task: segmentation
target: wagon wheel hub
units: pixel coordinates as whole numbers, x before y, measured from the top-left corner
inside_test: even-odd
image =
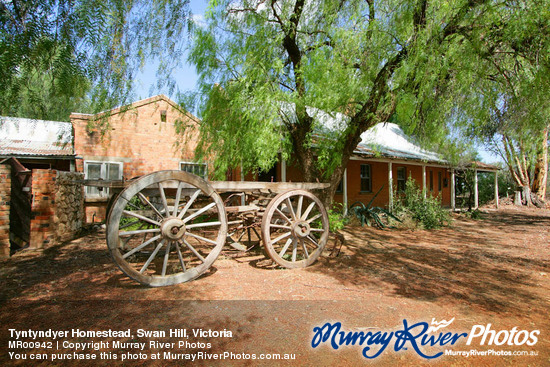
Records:
[[[292,232],[294,236],[299,238],[303,238],[307,237],[310,233],[311,232],[311,228],[309,224],[305,221],[296,221],[292,226]]]
[[[163,238],[174,241],[181,239],[185,235],[186,231],[186,227],[182,220],[175,217],[171,217],[164,220],[161,224],[161,233]]]

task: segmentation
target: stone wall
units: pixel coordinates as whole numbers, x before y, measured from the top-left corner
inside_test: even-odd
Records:
[[[82,227],[84,214],[84,193],[82,184],[74,181],[83,178],[83,174],[53,170],[35,169],[32,173],[32,189],[33,199],[32,203],[30,248],[39,249],[49,244],[65,241],[74,237]]]
[[[11,194],[11,166],[7,164],[0,164],[0,257],[8,257],[10,253],[9,230],[10,202]]]
[[[81,173],[58,171],[56,176],[55,187],[54,223],[55,227],[55,235],[57,241],[65,241],[73,238],[82,228],[84,215],[84,192],[83,185],[75,181],[83,179],[84,175]]]

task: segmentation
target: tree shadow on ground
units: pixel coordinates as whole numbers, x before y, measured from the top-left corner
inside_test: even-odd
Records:
[[[48,246],[39,252],[31,251],[20,253],[0,263],[0,307],[14,299],[23,300],[65,299],[74,300],[87,300],[118,297],[123,298],[131,298],[145,296],[144,292],[150,293],[160,299],[164,297],[170,297],[170,293],[176,290],[166,291],[171,287],[157,288],[152,288],[142,285],[125,275],[115,264],[106,245],[104,231],[99,231],[77,239],[59,244]],[[212,267],[196,281],[211,276],[218,270]]]
[[[321,272],[335,278],[343,284],[379,289],[399,296],[426,301],[439,302],[446,301],[468,303],[490,311],[520,313],[535,311],[546,312],[548,301],[542,297],[548,290],[542,289],[539,274],[545,274],[549,271],[547,245],[538,241],[529,241],[530,237],[536,238],[540,229],[550,227],[550,216],[540,216],[523,213],[496,212],[485,215],[486,219],[477,221],[461,219],[452,228],[430,231],[379,230],[368,227],[350,227],[344,232],[347,242],[343,254],[334,259],[323,259],[326,265],[312,267],[308,271]]]

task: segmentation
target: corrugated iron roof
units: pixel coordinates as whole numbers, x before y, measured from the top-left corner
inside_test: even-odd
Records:
[[[407,136],[397,124],[387,122],[379,123],[368,130],[361,135],[361,141],[354,150],[354,154],[365,157],[378,157],[419,161],[443,164],[449,163],[442,158],[437,153],[425,150],[416,144],[412,142],[411,137]],[[317,128],[319,136],[336,136],[346,127],[350,117],[341,113],[330,113],[311,107],[306,107],[308,113],[318,124]],[[290,111],[291,104],[283,104],[283,110]]]
[[[71,123],[65,122],[9,117],[0,117],[0,155],[7,156],[74,156],[73,144],[72,127]]]
[[[439,154],[429,151],[423,149],[409,140],[412,139],[406,135],[398,125],[386,122],[377,124],[365,132],[361,136],[361,141],[353,152],[356,154],[367,156],[378,156],[388,158],[422,161],[443,164],[448,162],[441,158]]]

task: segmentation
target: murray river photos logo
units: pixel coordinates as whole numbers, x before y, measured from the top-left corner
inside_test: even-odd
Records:
[[[432,348],[455,345],[458,341],[465,341],[466,345],[473,345],[519,346],[523,345],[532,346],[536,344],[538,340],[539,330],[528,331],[519,329],[515,327],[510,330],[493,330],[490,324],[473,326],[469,333],[464,332],[458,333],[441,331],[454,321],[454,318],[448,321],[444,320],[438,321],[432,319],[431,325],[426,322],[410,323],[404,318],[402,330],[386,331],[377,330],[359,331],[344,331],[340,322],[326,323],[322,326],[313,327],[313,337],[310,345],[315,348],[325,343],[336,350],[343,346],[356,346],[361,347],[363,357],[371,359],[378,357],[389,347],[393,346],[395,352],[412,349],[420,356],[427,359],[437,358],[443,355],[443,351],[428,351]]]

